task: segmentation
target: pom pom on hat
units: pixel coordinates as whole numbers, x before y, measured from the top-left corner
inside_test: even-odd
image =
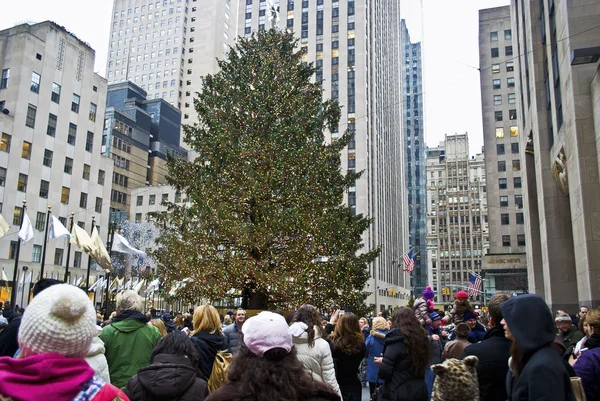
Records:
[[[458,291],[455,297],[458,299],[468,299],[468,294],[464,291]]]
[[[39,293],[31,302],[24,313],[20,326],[18,336],[19,344],[24,356],[48,353],[57,353],[69,357],[81,358],[87,355],[93,338],[97,336],[96,315],[93,305],[83,290],[67,284],[60,284],[48,288]]]
[[[432,286],[427,286],[425,290],[423,291],[423,295],[424,299],[429,300],[433,299],[435,294],[434,293],[431,287]]]

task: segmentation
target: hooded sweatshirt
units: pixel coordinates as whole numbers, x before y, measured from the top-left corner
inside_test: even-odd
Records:
[[[198,368],[202,376],[208,380],[211,374],[216,355],[219,350],[225,350],[226,346],[225,337],[217,332],[211,334],[209,330],[206,330],[195,333],[191,338],[199,354]]]
[[[103,341],[97,336],[93,338],[89,351],[85,359],[88,363],[94,370],[96,375],[106,382],[110,384],[110,378],[108,364],[105,355],[105,349]],[[102,330],[101,326],[97,326],[98,334],[99,336],[101,334]]]
[[[551,312],[542,298],[536,295],[529,294],[516,297],[500,304],[502,314],[523,356],[522,368],[521,372],[512,371],[518,365],[518,361],[512,361],[511,368],[507,375],[507,389],[508,399],[513,401],[530,400],[575,401],[569,375],[561,358],[552,347],[555,336],[554,320]]]

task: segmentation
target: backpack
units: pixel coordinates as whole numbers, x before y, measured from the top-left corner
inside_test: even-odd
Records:
[[[234,356],[230,353],[221,351],[217,351],[214,362],[212,367],[212,371],[210,377],[207,382],[209,394],[217,390],[221,387],[228,382],[227,375],[227,370],[229,367]]]

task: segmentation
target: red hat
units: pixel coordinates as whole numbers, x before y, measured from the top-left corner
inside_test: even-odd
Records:
[[[461,291],[457,292],[457,293],[455,297],[458,299],[465,298],[463,299],[468,299],[468,294],[464,291]]]

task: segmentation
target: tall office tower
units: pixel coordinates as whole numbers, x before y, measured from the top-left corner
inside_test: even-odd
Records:
[[[240,5],[240,35],[250,36],[251,32],[276,26],[297,32],[301,46],[307,49],[306,61],[314,62],[318,69],[315,80],[322,83],[325,98],[335,98],[343,105],[339,129],[325,135],[329,139],[336,138],[347,128],[355,130],[355,138],[342,153],[342,167],[351,170],[364,171],[362,176],[345,196],[354,211],[375,218],[364,239],[367,250],[382,246],[382,254],[370,267],[371,279],[366,290],[374,292],[366,302],[379,310],[408,302],[410,287],[409,275],[403,272],[402,255],[408,251],[408,211],[405,187],[404,142],[402,132],[402,83],[401,70],[402,56],[399,0],[366,1],[306,0],[246,0],[245,5]],[[279,21],[271,11],[279,5]]]
[[[412,44],[405,20],[401,20],[402,45],[404,53],[403,89],[406,96],[403,100],[404,124],[403,128],[405,140],[406,164],[405,168],[408,193],[409,241],[410,247],[415,250],[415,269],[411,276],[411,289],[416,297],[419,297],[423,290],[429,285],[427,273],[426,215],[427,211],[426,192],[426,147],[424,139],[424,125],[421,42]]]
[[[469,147],[467,134],[446,135],[445,141],[441,142],[438,147],[427,149],[427,193],[428,205],[427,222],[428,260],[429,274],[435,287],[438,302],[442,302],[446,307],[452,303],[455,294],[461,290],[466,290],[469,282],[469,272],[481,273],[482,256],[487,253],[489,242],[486,194],[485,162],[483,153],[469,158]],[[483,297],[479,295],[470,299],[474,301],[484,301]]]
[[[20,248],[19,275],[26,265],[36,281],[40,271],[46,225],[47,208],[68,227],[71,213],[75,222],[90,233],[93,216],[104,240],[108,231],[110,191],[110,178],[113,172],[113,162],[101,154],[103,121],[107,81],[93,72],[95,52],[85,43],[55,23],[47,21],[33,25],[24,24],[0,31],[0,68],[2,72],[0,84],[0,129],[2,137],[0,144],[0,206],[2,214],[12,227],[0,243],[0,260],[8,277],[12,278],[18,232],[25,200],[27,208],[26,212],[34,227],[34,238]],[[44,275],[62,278],[67,261],[73,279],[85,275],[89,261],[76,246],[72,246],[70,258],[67,254],[68,239],[62,238],[47,241]]]
[[[600,33],[600,2],[594,1],[582,4],[558,0],[513,1],[510,6],[517,82],[520,137],[520,148],[528,147],[520,159],[524,170],[523,190],[525,197],[527,263],[530,292],[542,295],[553,310],[562,309],[573,313],[582,305],[600,306],[600,194],[598,153],[600,141],[600,75],[598,68]]]
[[[166,184],[167,169],[166,164],[167,154],[176,157],[187,158],[187,152],[180,147],[181,112],[161,98],[146,100],[147,93],[134,83],[128,82],[108,84],[102,153],[114,160],[114,170],[112,178],[113,188],[111,194],[111,221],[118,222],[129,219],[129,211],[132,200],[131,189],[148,185]]]
[[[525,249],[525,222],[523,206],[521,155],[526,150],[520,143],[518,124],[517,99],[517,91],[515,80],[514,56],[509,6],[479,10],[479,35],[480,73],[484,143],[486,169],[490,248],[488,254],[484,256],[482,269],[486,291],[493,293],[500,291],[511,293],[523,293],[528,291],[528,286]]]

